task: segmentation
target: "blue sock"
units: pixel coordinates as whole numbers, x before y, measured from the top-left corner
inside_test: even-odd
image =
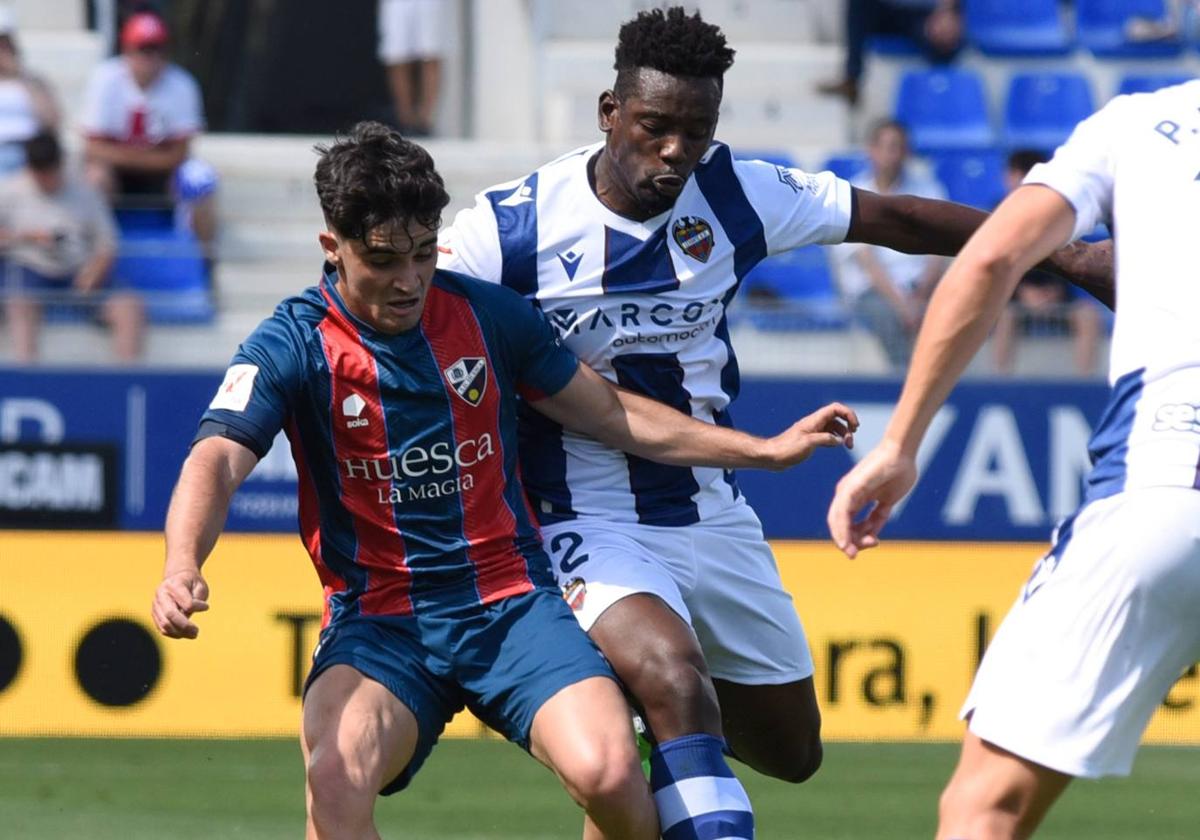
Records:
[[[650,755],[650,783],[659,814],[663,840],[751,840],[754,836],[754,822],[751,804],[744,789],[726,762],[722,739],[706,734],[695,734],[659,743]]]

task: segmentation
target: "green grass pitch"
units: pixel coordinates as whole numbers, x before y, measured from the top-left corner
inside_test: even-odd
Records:
[[[303,835],[302,774],[298,746],[290,741],[0,739],[0,837],[10,840],[75,837],[93,840],[139,840],[143,838],[295,838]],[[756,806],[759,837],[768,840],[803,837],[842,840],[932,837],[937,796],[956,758],[954,745],[879,744],[829,744],[823,771],[801,787],[786,785],[737,767]],[[384,836],[437,840],[536,840],[579,837],[580,815],[549,773],[516,748],[498,741],[447,740],[439,745],[410,790],[379,802],[376,819]],[[1058,840],[1126,838],[1200,838],[1200,749],[1143,748],[1132,779],[1075,783],[1057,807],[1039,836]]]

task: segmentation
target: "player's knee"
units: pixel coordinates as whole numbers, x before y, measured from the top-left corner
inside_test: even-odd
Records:
[[[364,803],[369,808],[377,792],[369,768],[365,767],[351,754],[346,754],[335,747],[318,745],[312,751],[306,768],[307,782],[312,798],[314,812],[344,814],[351,814],[362,810]]]
[[[632,745],[618,747],[598,748],[576,762],[564,779],[573,797],[587,810],[618,810],[628,806],[647,790],[647,785]]]
[[[698,656],[663,651],[647,657],[639,663],[635,681],[630,685],[630,689],[652,719],[683,717],[710,717],[719,712],[716,694],[703,659]]]

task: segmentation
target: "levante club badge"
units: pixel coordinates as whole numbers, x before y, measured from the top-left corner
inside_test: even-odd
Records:
[[[713,231],[709,223],[700,217],[684,216],[677,220],[673,226],[672,233],[674,240],[685,253],[702,263],[707,261],[713,249],[715,239]]]
[[[487,367],[486,360],[481,357],[462,357],[443,371],[447,380],[458,396],[472,406],[477,407],[480,403],[486,390],[487,382]]]

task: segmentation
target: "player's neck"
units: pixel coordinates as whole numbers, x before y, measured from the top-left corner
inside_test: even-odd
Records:
[[[634,221],[644,221],[657,214],[647,212],[622,185],[619,179],[615,177],[611,167],[611,159],[604,148],[588,161],[587,171],[590,188],[599,201],[607,208],[616,214]]]

